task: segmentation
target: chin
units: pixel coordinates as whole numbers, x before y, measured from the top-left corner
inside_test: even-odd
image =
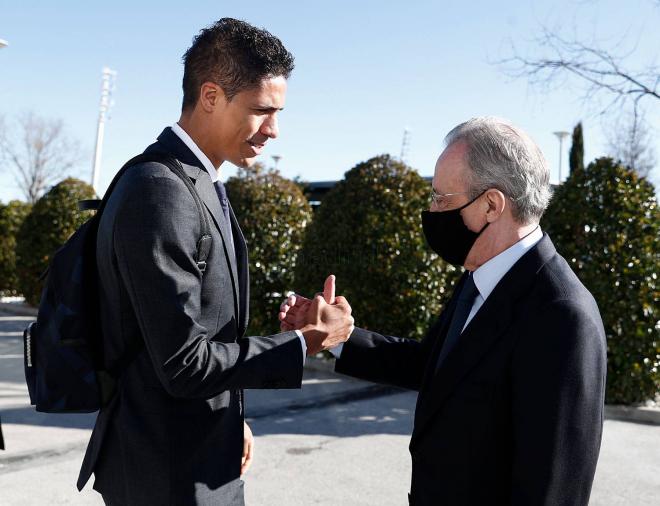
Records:
[[[243,168],[249,168],[253,166],[256,162],[256,157],[251,157],[253,158],[239,158],[235,160],[231,160],[232,163],[238,167]]]

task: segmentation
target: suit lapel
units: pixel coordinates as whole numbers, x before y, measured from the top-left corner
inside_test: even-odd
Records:
[[[509,326],[515,314],[515,309],[521,297],[528,293],[534,283],[535,275],[556,252],[548,236],[544,235],[541,241],[523,256],[504,276],[465,329],[456,345],[435,374],[435,362],[429,361],[424,385],[419,397],[415,417],[415,425],[411,442],[411,448],[416,443],[426,426],[448,397],[500,339]],[[439,349],[433,351],[436,358]]]
[[[240,298],[239,301],[239,314],[238,318],[239,326],[239,336],[243,335],[247,328],[249,317],[249,275],[248,252],[246,241],[232,207],[230,202],[229,208],[235,248],[238,271],[239,291]]]
[[[196,181],[195,186],[198,191],[201,198],[211,215],[214,224],[220,233],[222,238],[222,245],[224,253],[229,263],[235,302],[235,312],[238,322],[240,313],[240,303],[239,280],[236,255],[232,244],[229,226],[226,220],[223,212],[216,192],[208,172],[204,171],[204,174]]]
[[[229,226],[226,222],[218,197],[210,177],[205,167],[179,137],[168,126],[159,136],[157,142],[148,147],[144,152],[163,152],[179,160],[187,175],[192,179],[200,197],[212,217],[212,221],[222,237],[222,249],[230,266],[230,273],[234,296],[234,305],[237,322],[240,318],[239,295],[239,280],[235,255],[232,246]]]
[[[421,385],[420,394],[418,400],[422,397],[422,394],[430,385],[436,370],[436,364],[447,334],[448,329],[455,310],[459,294],[467,276],[465,272],[456,285],[452,296],[448,302],[442,316],[443,321],[438,329],[434,338],[434,343],[428,360],[427,365]]]

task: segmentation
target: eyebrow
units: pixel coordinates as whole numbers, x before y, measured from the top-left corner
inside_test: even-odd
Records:
[[[253,109],[261,111],[263,111],[280,112],[284,110],[284,108],[279,108],[271,106],[262,106],[258,105],[253,107]]]

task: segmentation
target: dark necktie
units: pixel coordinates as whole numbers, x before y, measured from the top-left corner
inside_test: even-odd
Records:
[[[461,289],[445,340],[436,365],[436,371],[440,368],[446,357],[451,351],[457,342],[472,308],[475,298],[479,293],[474,281],[472,273],[469,274]]]
[[[219,179],[214,184],[215,189],[219,199],[221,206],[226,222],[226,226],[229,233],[229,240],[233,250],[234,244],[232,230],[229,207],[229,202],[225,186]]]
[[[227,224],[231,230],[228,199],[226,191],[225,186],[219,179],[214,184],[215,189],[219,199]]]

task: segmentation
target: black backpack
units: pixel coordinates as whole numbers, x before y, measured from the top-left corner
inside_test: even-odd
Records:
[[[165,165],[181,178],[191,192],[199,211],[202,234],[197,245],[197,265],[203,273],[211,246],[210,223],[202,202],[192,182],[176,159],[160,152],[136,156],[122,167],[111,183],[102,200],[82,201],[80,209],[96,209],[95,215],[82,225],[53,256],[47,271],[36,322],[31,323],[24,332],[24,367],[31,403],[37,411],[51,413],[83,413],[96,411],[109,402],[115,392],[117,371],[110,372],[105,369],[99,307],[96,241],[100,219],[109,197],[120,178],[132,165],[155,162]],[[122,362],[127,365],[141,350],[144,343],[140,340],[129,347]]]

